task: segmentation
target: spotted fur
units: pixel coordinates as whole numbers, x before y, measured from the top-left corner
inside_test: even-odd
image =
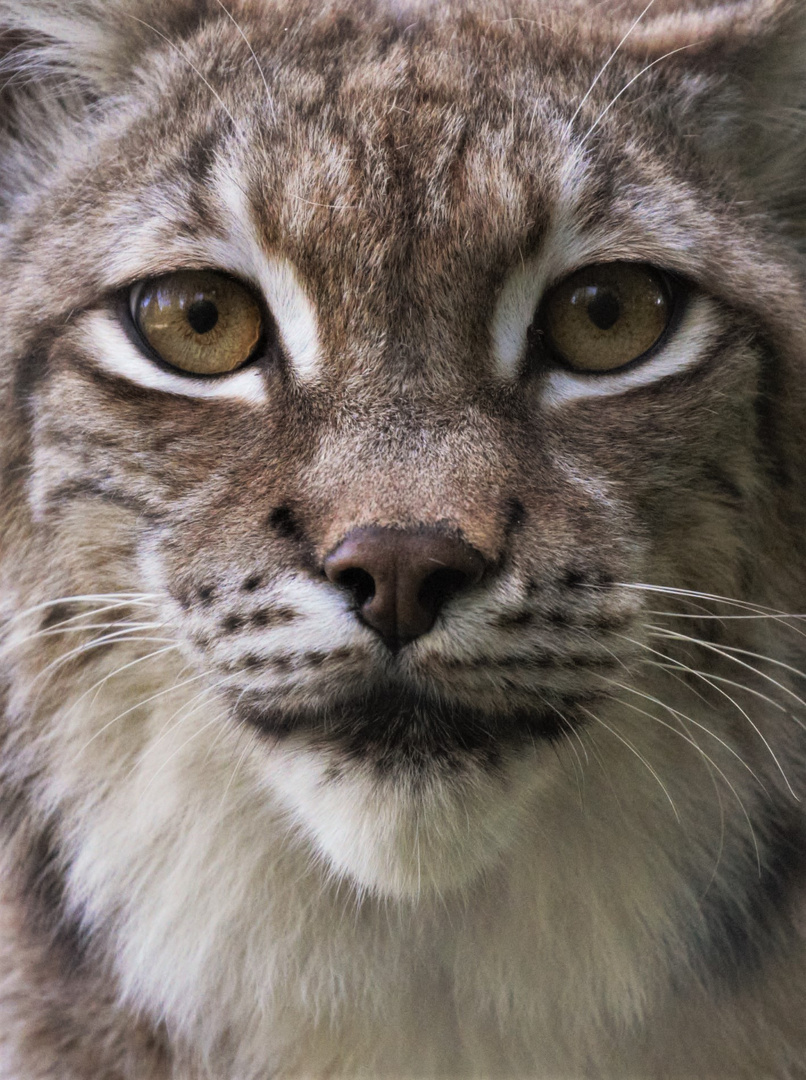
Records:
[[[804,632],[806,304],[804,298],[806,19],[798,0],[604,0],[479,0],[445,3],[381,0],[0,0],[3,99],[0,168],[1,645],[0,812],[0,1076],[5,1080],[256,1080],[302,1077],[802,1077],[806,1058]],[[649,262],[677,279],[683,300],[668,338],[640,365],[584,376],[542,361],[533,320],[548,287],[580,266],[610,260]],[[448,600],[431,630],[394,654],[357,616],[350,594],[326,579],[324,561],[355,528],[434,529],[472,547],[486,567],[481,581]],[[126,301],[133,283],[181,268],[218,268],[250,284],[265,305],[268,330],[259,360],[228,377],[197,379],[156,363],[138,340]]]

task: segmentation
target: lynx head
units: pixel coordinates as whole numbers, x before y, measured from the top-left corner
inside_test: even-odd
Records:
[[[152,953],[179,937],[190,894],[211,928],[244,927],[280,878],[400,898],[471,889],[569,819],[581,780],[606,791],[600,771],[645,822],[669,832],[671,810],[702,822],[702,849],[714,852],[721,827],[702,754],[752,803],[758,792],[746,769],[784,793],[779,763],[794,743],[796,725],[746,719],[719,694],[729,648],[769,653],[786,626],[725,619],[717,598],[790,610],[802,605],[804,316],[802,268],[804,20],[795,3],[655,4],[540,3],[482,4],[93,2],[72,6],[39,1],[0,4],[6,36],[2,332],[4,663],[7,669],[6,783],[52,840],[66,904],[89,929],[112,933],[131,987],[151,977],[136,967],[148,925]],[[741,810],[727,799],[722,843],[750,850]]]

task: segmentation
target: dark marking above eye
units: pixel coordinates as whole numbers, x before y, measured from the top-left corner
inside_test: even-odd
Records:
[[[196,300],[187,308],[187,321],[196,334],[203,335],[213,330],[218,322],[219,314],[216,304],[209,300]]]
[[[621,305],[616,295],[611,291],[604,289],[596,289],[594,297],[586,304],[586,311],[589,318],[599,330],[610,330],[621,317]]]

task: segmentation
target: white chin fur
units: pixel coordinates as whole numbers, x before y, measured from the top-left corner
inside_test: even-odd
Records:
[[[327,751],[287,745],[272,751],[263,773],[266,784],[280,799],[291,818],[333,874],[374,895],[400,899],[452,892],[475,883],[513,845],[538,790],[545,785],[545,774],[531,749],[504,763],[496,774],[472,762],[456,772],[446,773],[435,768],[421,774],[402,777],[399,771],[381,776],[365,765],[349,761],[334,775],[337,760]]]

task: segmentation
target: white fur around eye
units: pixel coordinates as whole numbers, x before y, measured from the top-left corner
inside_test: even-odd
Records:
[[[568,402],[583,398],[612,396],[656,381],[695,366],[709,353],[709,348],[723,328],[714,303],[705,296],[699,296],[691,301],[678,327],[673,330],[668,340],[646,361],[629,366],[626,370],[600,374],[585,374],[562,370],[552,371],[547,379],[543,400],[549,407],[556,407]]]
[[[272,315],[291,370],[302,382],[315,379],[321,368],[321,354],[315,309],[293,267],[287,260],[267,254],[259,240],[253,213],[245,193],[244,184],[233,172],[233,166],[222,166],[216,178],[216,189],[220,208],[228,217],[228,239],[216,243],[217,263],[257,283],[265,298]]]
[[[156,364],[129,339],[112,312],[94,311],[87,314],[79,323],[77,329],[79,342],[93,362],[107,372],[147,388],[192,398],[224,398],[240,400],[252,404],[260,404],[267,399],[262,373],[257,365],[249,365],[229,375],[200,378],[173,372]]]

